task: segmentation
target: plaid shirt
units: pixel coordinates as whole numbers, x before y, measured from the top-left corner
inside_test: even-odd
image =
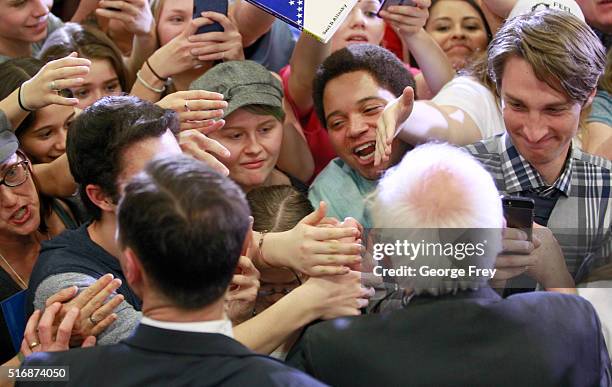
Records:
[[[592,252],[604,257],[609,256],[611,249],[609,236],[612,213],[611,187],[612,171],[612,162],[599,157],[584,153],[575,146],[570,147],[571,157],[567,158],[563,171],[553,185],[548,186],[538,172],[519,153],[513,144],[509,135],[504,133],[465,147],[491,174],[500,193],[505,195],[522,196],[527,192],[532,192],[544,198],[549,198],[555,195],[559,197],[549,218],[548,226],[556,237],[564,253],[569,272],[574,274],[586,256]]]

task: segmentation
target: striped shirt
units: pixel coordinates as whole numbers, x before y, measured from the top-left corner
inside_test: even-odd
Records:
[[[540,175],[518,151],[512,143],[510,136],[504,133],[471,145],[464,148],[480,162],[492,176],[500,193],[506,195],[521,196],[538,195],[544,199],[558,196],[547,225],[556,237],[564,253],[569,272],[574,274],[586,256],[590,253],[608,257],[611,250],[609,234],[612,214],[611,186],[612,172],[612,161],[582,152],[578,147],[572,146],[562,172],[553,185],[548,185]]]

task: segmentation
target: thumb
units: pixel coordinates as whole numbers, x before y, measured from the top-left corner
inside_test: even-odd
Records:
[[[401,99],[402,105],[403,107],[407,108],[411,108],[414,101],[414,90],[411,86],[407,86],[403,91]]]
[[[326,214],[327,209],[327,205],[325,202],[321,201],[318,208],[313,212],[302,219],[301,223],[313,226],[317,225],[324,218]]]

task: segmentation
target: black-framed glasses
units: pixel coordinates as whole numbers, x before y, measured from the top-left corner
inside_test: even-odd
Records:
[[[24,183],[27,179],[29,175],[29,170],[28,166],[29,162],[27,159],[23,159],[7,168],[0,180],[0,185],[5,185],[8,187],[15,187],[19,186]]]

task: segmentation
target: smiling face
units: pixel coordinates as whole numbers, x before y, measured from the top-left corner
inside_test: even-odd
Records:
[[[102,97],[114,95],[120,95],[123,91],[120,84],[117,73],[111,63],[108,59],[93,59],[91,65],[89,73],[84,78],[84,84],[80,87],[71,89],[75,97],[79,100],[78,108],[83,109],[89,106]]]
[[[209,135],[227,148],[230,152],[230,157],[220,159],[230,172],[229,176],[246,191],[263,185],[270,178],[278,159],[283,136],[283,127],[281,122],[276,118],[270,115],[258,115],[241,108],[233,112],[227,117],[225,127]]]
[[[535,168],[541,173],[546,168],[554,168],[555,173],[562,170],[572,139],[577,133],[582,105],[580,103],[571,101],[568,96],[552,88],[547,84],[536,77],[530,64],[520,57],[511,57],[506,62],[502,78],[501,93],[504,120],[507,130],[520,154]]]
[[[36,111],[35,119],[32,125],[19,135],[19,141],[24,152],[31,158],[34,163],[49,163],[65,153],[66,137],[68,127],[75,115],[75,111],[73,107],[62,106],[58,105],[51,105]]]
[[[40,225],[39,198],[29,170],[28,171],[28,177],[24,183],[16,187],[8,187],[5,185],[0,185],[0,234],[7,237],[22,236],[28,235],[36,231]],[[7,173],[21,173],[13,166],[24,160],[16,154],[0,165],[0,179],[5,177]]]
[[[380,1],[376,0],[359,0],[358,4],[354,7],[347,18],[339,28],[331,40],[331,50],[334,52],[350,44],[359,43],[368,43],[378,45],[382,40],[384,33],[385,26],[383,20],[376,15],[380,6]]]
[[[159,15],[159,19],[157,22],[157,30],[160,43],[161,46],[165,45],[181,33],[182,33],[192,19],[194,0],[166,0],[163,5]]]
[[[40,41],[47,36],[48,18],[49,10],[53,4],[53,0],[0,0],[0,42],[4,40],[17,41],[32,43]]]
[[[432,8],[425,29],[436,41],[445,52],[455,69],[462,68],[473,54],[478,51],[484,51],[488,44],[486,31],[484,26],[484,22],[477,11],[467,2],[459,0],[440,0]]]
[[[393,153],[389,161],[377,167],[374,166],[374,157],[377,121],[387,103],[396,98],[389,90],[382,88],[371,75],[363,70],[342,74],[328,82],[323,93],[323,103],[330,141],[338,156],[364,177],[371,180],[377,179],[382,171],[397,162],[403,153],[402,147],[395,140],[392,148]]]

